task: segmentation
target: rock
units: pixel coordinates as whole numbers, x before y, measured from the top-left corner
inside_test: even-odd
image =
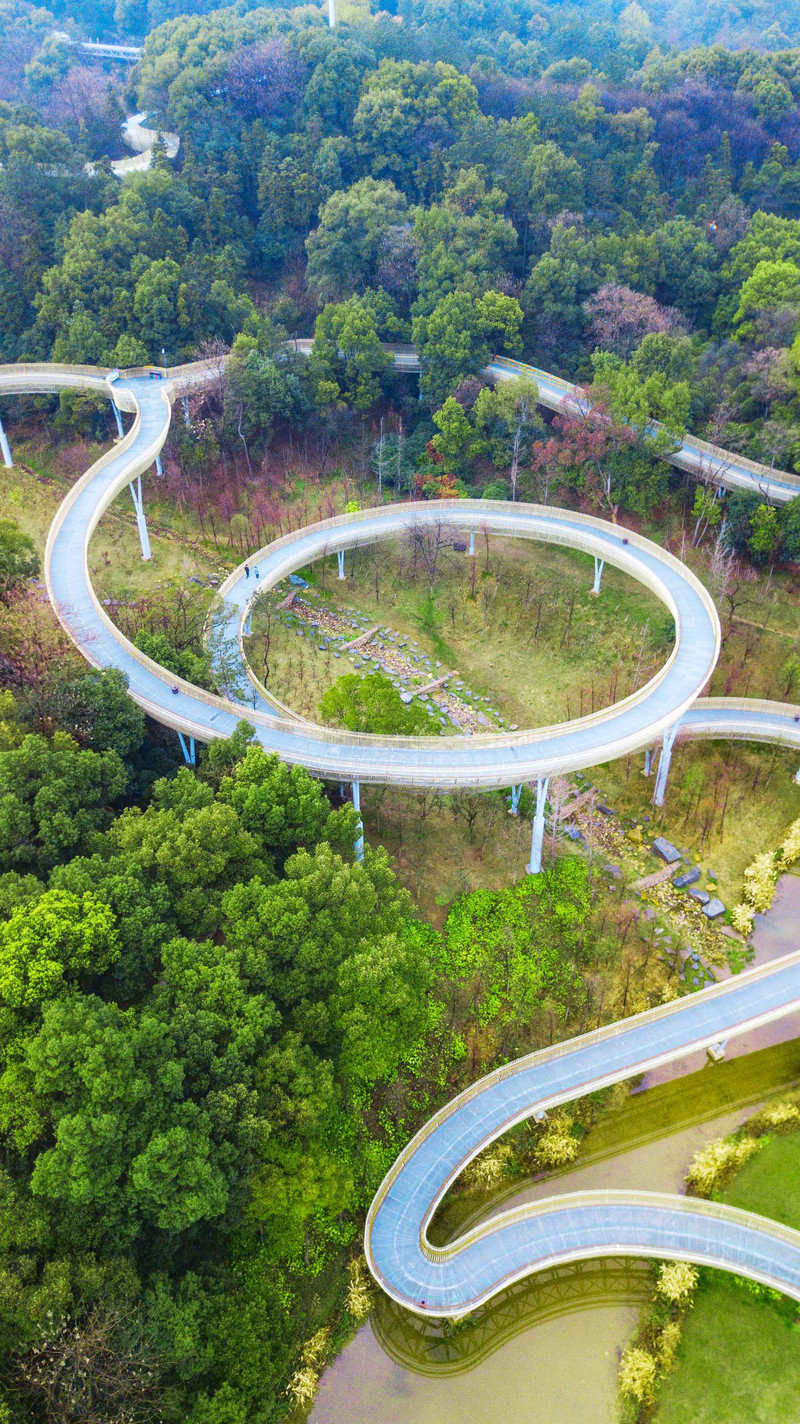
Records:
[[[563,828],[567,836],[574,842],[580,841],[582,839],[580,831],[575,826],[567,826]]]
[[[614,879],[618,880],[622,879],[622,870],[617,864],[609,864],[606,868],[608,874],[610,874]]]
[[[717,897],[713,897],[702,907],[704,915],[710,920],[715,920],[725,913],[726,908],[723,902]]]
[[[606,805],[598,803],[597,810],[602,814],[606,816],[611,816],[616,814],[614,810]]]
[[[665,837],[658,836],[652,844],[652,851],[668,864],[673,864],[681,859],[680,853],[674,845],[668,841]]]
[[[307,581],[297,574],[290,574],[288,577],[288,581],[295,586],[304,588],[308,588],[309,586]]]
[[[515,731],[519,729],[519,724],[510,724],[509,730],[514,731]]]
[[[643,917],[648,921],[652,921],[655,917],[655,909],[651,906],[646,906],[643,911]]]
[[[683,889],[693,884],[700,879],[701,872],[695,867],[686,871],[675,877],[672,883],[676,888]]]
[[[701,889],[690,889],[688,893],[690,897],[703,906],[707,905],[711,898],[707,892]]]

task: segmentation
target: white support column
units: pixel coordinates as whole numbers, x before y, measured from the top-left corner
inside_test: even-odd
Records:
[[[647,749],[645,752],[645,759],[644,776],[650,776],[652,771],[652,762],[653,756],[652,749]]]
[[[141,478],[140,474],[135,485],[132,481],[129,486],[136,514],[136,518],[142,552],[142,558],[146,561],[151,559],[151,549],[144,511]]]
[[[346,576],[345,571],[345,549],[337,551],[338,569],[338,580],[345,580]]]
[[[359,816],[359,820],[358,831],[354,845],[355,856],[358,861],[363,861],[364,855],[364,847],[363,824],[361,820],[360,795],[360,785],[358,781],[352,782],[352,795],[353,805]]]
[[[795,783],[799,785],[800,785],[800,767],[794,778]]]
[[[522,783],[511,787],[510,815],[517,816],[519,809],[519,805],[522,789]]]
[[[13,463],[9,443],[0,417],[0,449],[5,467],[10,469],[13,468]]]
[[[187,398],[183,397],[182,405],[183,403],[184,423],[187,429],[190,427],[190,416],[189,403]]]
[[[529,874],[538,874],[541,870],[544,835],[545,810],[549,781],[549,777],[537,779],[535,813],[533,821],[530,862],[527,868]]]
[[[156,454],[155,461],[156,475],[159,477],[163,477],[163,469],[160,454]]]
[[[183,733],[179,731],[178,734],[185,761],[187,765],[196,766],[195,740],[193,736],[185,737]]]
[[[470,529],[470,538],[468,556],[471,557],[475,557],[475,533],[474,529]]]
[[[335,0],[328,0],[328,6],[329,26],[331,29],[335,28],[336,23],[335,4]]]
[[[120,412],[115,402],[112,399],[112,408],[115,416],[118,436],[121,440],[124,434],[124,430]]]
[[[601,587],[601,578],[604,566],[604,560],[600,559],[594,555],[594,562],[595,568],[594,581],[592,593],[599,596]]]
[[[672,751],[679,725],[677,722],[673,727],[667,730],[663,736],[653,797],[653,803],[659,806],[663,805],[666,792],[668,774],[671,760]]]

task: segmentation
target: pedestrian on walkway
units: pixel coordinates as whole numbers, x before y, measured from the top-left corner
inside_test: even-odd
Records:
[[[245,571],[245,575],[249,580],[250,572],[249,564],[245,563],[244,567]]]

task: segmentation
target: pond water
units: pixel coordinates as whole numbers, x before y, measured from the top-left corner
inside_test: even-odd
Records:
[[[634,1328],[640,1304],[651,1290],[646,1262],[610,1260],[575,1264],[522,1281],[465,1322],[447,1325],[422,1321],[380,1295],[371,1316],[322,1377],[309,1424],[589,1424],[614,1424],[618,1357]],[[681,1191],[684,1170],[694,1151],[715,1136],[732,1131],[765,1097],[800,1082],[800,1017],[796,1015],[730,1042],[723,1063],[711,1064],[700,1054],[644,1078],[622,1110],[591,1131],[579,1163],[569,1171],[505,1191],[478,1209],[463,1201],[452,1203],[438,1218],[437,1239],[455,1236],[475,1221],[516,1204],[564,1191],[604,1187]],[[800,877],[784,876],[771,911],[757,919],[754,940],[758,964],[800,947]]]

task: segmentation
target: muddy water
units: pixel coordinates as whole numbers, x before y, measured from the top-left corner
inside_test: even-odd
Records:
[[[450,1327],[421,1321],[380,1296],[371,1317],[322,1378],[310,1424],[590,1424],[614,1424],[618,1355],[631,1333],[650,1284],[646,1263],[609,1260],[575,1265],[536,1276],[503,1294],[468,1321]],[[713,1065],[698,1057],[650,1076],[619,1113],[605,1120],[589,1136],[579,1164],[569,1171],[504,1192],[478,1210],[463,1200],[452,1204],[437,1219],[436,1239],[452,1238],[474,1221],[520,1202],[564,1191],[608,1186],[680,1191],[684,1169],[693,1152],[712,1137],[731,1131],[766,1097],[800,1081],[800,1019],[793,1017],[731,1042],[724,1062]],[[782,879],[773,909],[756,923],[756,962],[764,962],[800,946],[800,876]]]

